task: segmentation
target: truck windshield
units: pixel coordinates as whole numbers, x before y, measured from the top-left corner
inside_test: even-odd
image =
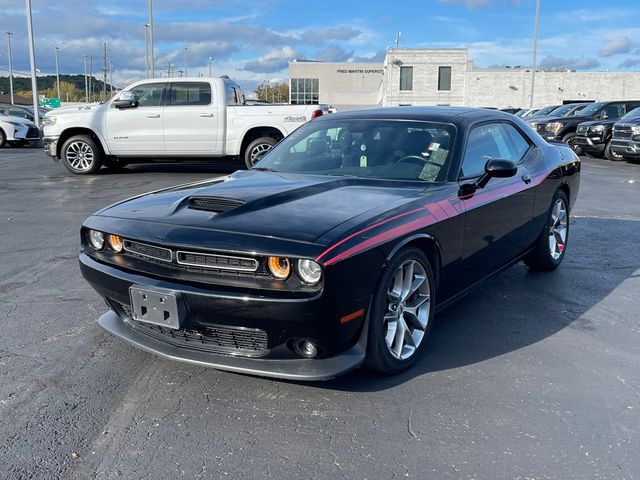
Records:
[[[604,104],[600,102],[596,102],[596,103],[591,104],[585,108],[580,111],[579,115],[582,116],[591,116],[597,113],[601,110],[604,105]]]
[[[627,121],[635,119],[639,117],[640,117],[640,107],[639,107],[632,110],[622,117],[621,117],[620,121]]]
[[[284,139],[275,147],[256,165],[256,169],[292,173],[351,176],[369,178],[435,182],[444,178],[449,165],[456,127],[448,124],[415,121],[350,119],[352,120],[325,120],[309,122]]]

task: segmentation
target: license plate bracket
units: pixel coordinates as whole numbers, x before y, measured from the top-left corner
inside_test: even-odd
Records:
[[[183,303],[179,292],[151,287],[133,285],[129,288],[129,292],[131,303],[132,316],[134,320],[141,322],[153,324],[173,329],[179,329],[184,315]]]

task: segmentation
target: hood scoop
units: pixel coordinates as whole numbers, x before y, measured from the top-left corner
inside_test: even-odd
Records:
[[[190,197],[188,201],[189,208],[197,210],[201,210],[218,213],[224,213],[241,206],[245,203],[244,201],[228,198],[206,197]]]

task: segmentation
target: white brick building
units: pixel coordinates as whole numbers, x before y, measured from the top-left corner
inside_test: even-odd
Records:
[[[531,69],[525,68],[477,69],[469,59],[467,49],[388,49],[383,63],[331,63],[300,60],[289,63],[290,95],[292,103],[323,103],[332,105],[341,110],[371,106],[412,105],[443,105],[501,107],[511,106],[522,107],[529,106],[531,90]],[[538,106],[567,103],[573,101],[631,99],[640,100],[640,72],[548,72],[536,71],[533,105]]]

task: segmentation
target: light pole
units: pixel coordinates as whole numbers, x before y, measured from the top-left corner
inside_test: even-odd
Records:
[[[532,64],[531,81],[531,89],[530,104],[530,108],[533,108],[535,76],[537,56],[537,50],[539,26],[540,0],[536,0],[535,28],[534,35],[533,58]]]
[[[146,74],[147,78],[150,78],[150,68],[149,47],[149,30],[150,26],[147,22],[144,26],[145,28],[145,37],[146,59]]]
[[[87,74],[87,56],[88,58],[87,54],[83,55],[84,65],[84,70],[85,90],[85,97],[86,103],[89,103],[88,79]]]
[[[154,38],[153,15],[153,9],[152,0],[149,0],[148,5],[148,13],[149,19],[148,20],[150,35],[150,54],[151,78],[155,78],[155,70],[154,47]]]
[[[55,58],[56,72],[57,92],[57,97],[60,101],[61,98],[60,89],[60,85],[59,66],[58,53],[60,49],[59,47],[55,47]]]
[[[12,32],[6,32],[8,44],[8,50],[9,72],[10,94],[10,101],[13,106],[14,104],[14,97],[13,80],[12,61],[11,38]]]
[[[31,0],[26,0],[27,25],[29,46],[29,53],[31,69],[31,77],[32,91],[34,115],[34,122],[37,127],[39,124],[38,98],[36,72],[36,65],[34,44],[33,35]]]
[[[185,46],[184,49],[184,76],[187,77],[188,77],[188,46]]]
[[[212,62],[213,58],[210,56],[208,59],[209,77],[210,79],[212,76]]]

